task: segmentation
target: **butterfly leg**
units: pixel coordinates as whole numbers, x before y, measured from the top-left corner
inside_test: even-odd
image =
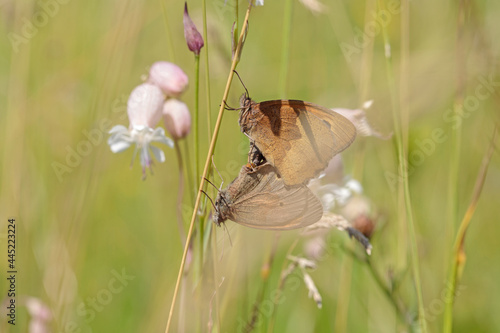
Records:
[[[239,107],[241,108],[234,108],[229,106],[225,100],[224,101],[225,109],[231,111],[241,110],[243,108]]]

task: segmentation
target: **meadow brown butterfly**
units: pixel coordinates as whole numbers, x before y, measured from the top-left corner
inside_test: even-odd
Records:
[[[350,145],[356,137],[356,130],[353,124],[345,117],[327,108],[311,103],[298,100],[274,100],[257,103],[251,100],[246,92],[240,99],[240,109],[239,124],[242,132],[248,136],[252,142],[262,153],[266,160],[276,168],[276,172],[287,186],[300,185],[317,176],[321,171],[325,169],[331,159]]]
[[[218,226],[228,219],[245,226],[263,229],[273,229],[280,230],[301,228],[314,223],[321,219],[323,212],[323,208],[318,198],[304,185],[287,188],[282,179],[278,177],[273,166],[265,162],[261,165],[249,164],[243,166],[237,178],[225,189],[220,191],[215,202],[213,220]]]

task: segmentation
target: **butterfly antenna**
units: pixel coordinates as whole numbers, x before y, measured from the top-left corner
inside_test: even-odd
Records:
[[[210,184],[219,192],[220,192],[220,189],[215,186],[217,185],[215,185],[210,181],[206,178],[204,178],[205,180],[206,181]]]
[[[221,184],[219,190],[219,192],[222,187],[224,183],[224,180],[221,175],[214,162],[213,155],[212,156],[212,163],[219,176],[221,179]]]
[[[236,70],[233,70],[235,74],[236,74],[240,81],[240,82],[244,88],[246,93],[246,96],[249,97],[249,93],[247,88],[243,82],[240,76]]]
[[[217,209],[212,200],[210,196],[203,190],[200,191],[205,194],[210,201],[213,207],[214,211],[217,211]]]

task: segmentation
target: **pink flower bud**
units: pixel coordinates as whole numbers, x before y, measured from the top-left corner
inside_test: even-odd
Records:
[[[372,205],[368,198],[364,196],[360,195],[356,195],[351,198],[343,208],[342,213],[351,223],[354,228],[363,233],[365,237],[370,238],[375,228],[375,221],[372,216],[373,216],[373,210]]]
[[[186,104],[176,99],[169,99],[164,103],[163,110],[163,117],[165,126],[167,130],[173,138],[178,139],[182,139],[189,134],[191,127],[191,118],[190,113]]]
[[[158,61],[153,64],[150,69],[149,74],[148,82],[157,85],[163,92],[167,97],[177,97],[184,92],[187,87],[188,83],[188,77],[181,68],[174,64],[169,62],[162,61]]]
[[[186,41],[188,45],[189,50],[195,53],[195,55],[199,55],[201,49],[204,45],[203,39],[201,35],[198,31],[196,27],[189,16],[187,7],[187,3],[186,1],[185,6],[183,19],[184,29],[184,33]]]
[[[138,126],[145,126],[151,128],[155,128],[161,117],[162,104],[165,98],[160,88],[155,85],[148,83],[143,83],[135,88],[130,95],[127,104],[127,110],[131,128]]]

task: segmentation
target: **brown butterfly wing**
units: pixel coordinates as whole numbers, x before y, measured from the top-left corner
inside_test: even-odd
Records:
[[[252,181],[257,179],[257,183],[246,193],[241,193],[233,203],[229,219],[240,224],[250,227],[264,229],[278,229],[282,230],[299,228],[307,226],[316,222],[321,219],[323,212],[323,208],[318,198],[305,186],[299,186],[292,188],[286,188],[281,178],[278,177],[273,166],[269,164],[264,164],[251,174],[243,175],[241,172],[239,177],[252,177]]]
[[[356,136],[356,131],[354,126],[348,119],[333,111],[311,103],[293,100],[276,100],[259,103],[252,103],[252,113],[255,118],[247,133],[255,142],[256,146],[260,149],[268,161],[275,166],[286,185],[293,185],[302,184],[315,177],[326,168],[331,158],[349,146]]]

